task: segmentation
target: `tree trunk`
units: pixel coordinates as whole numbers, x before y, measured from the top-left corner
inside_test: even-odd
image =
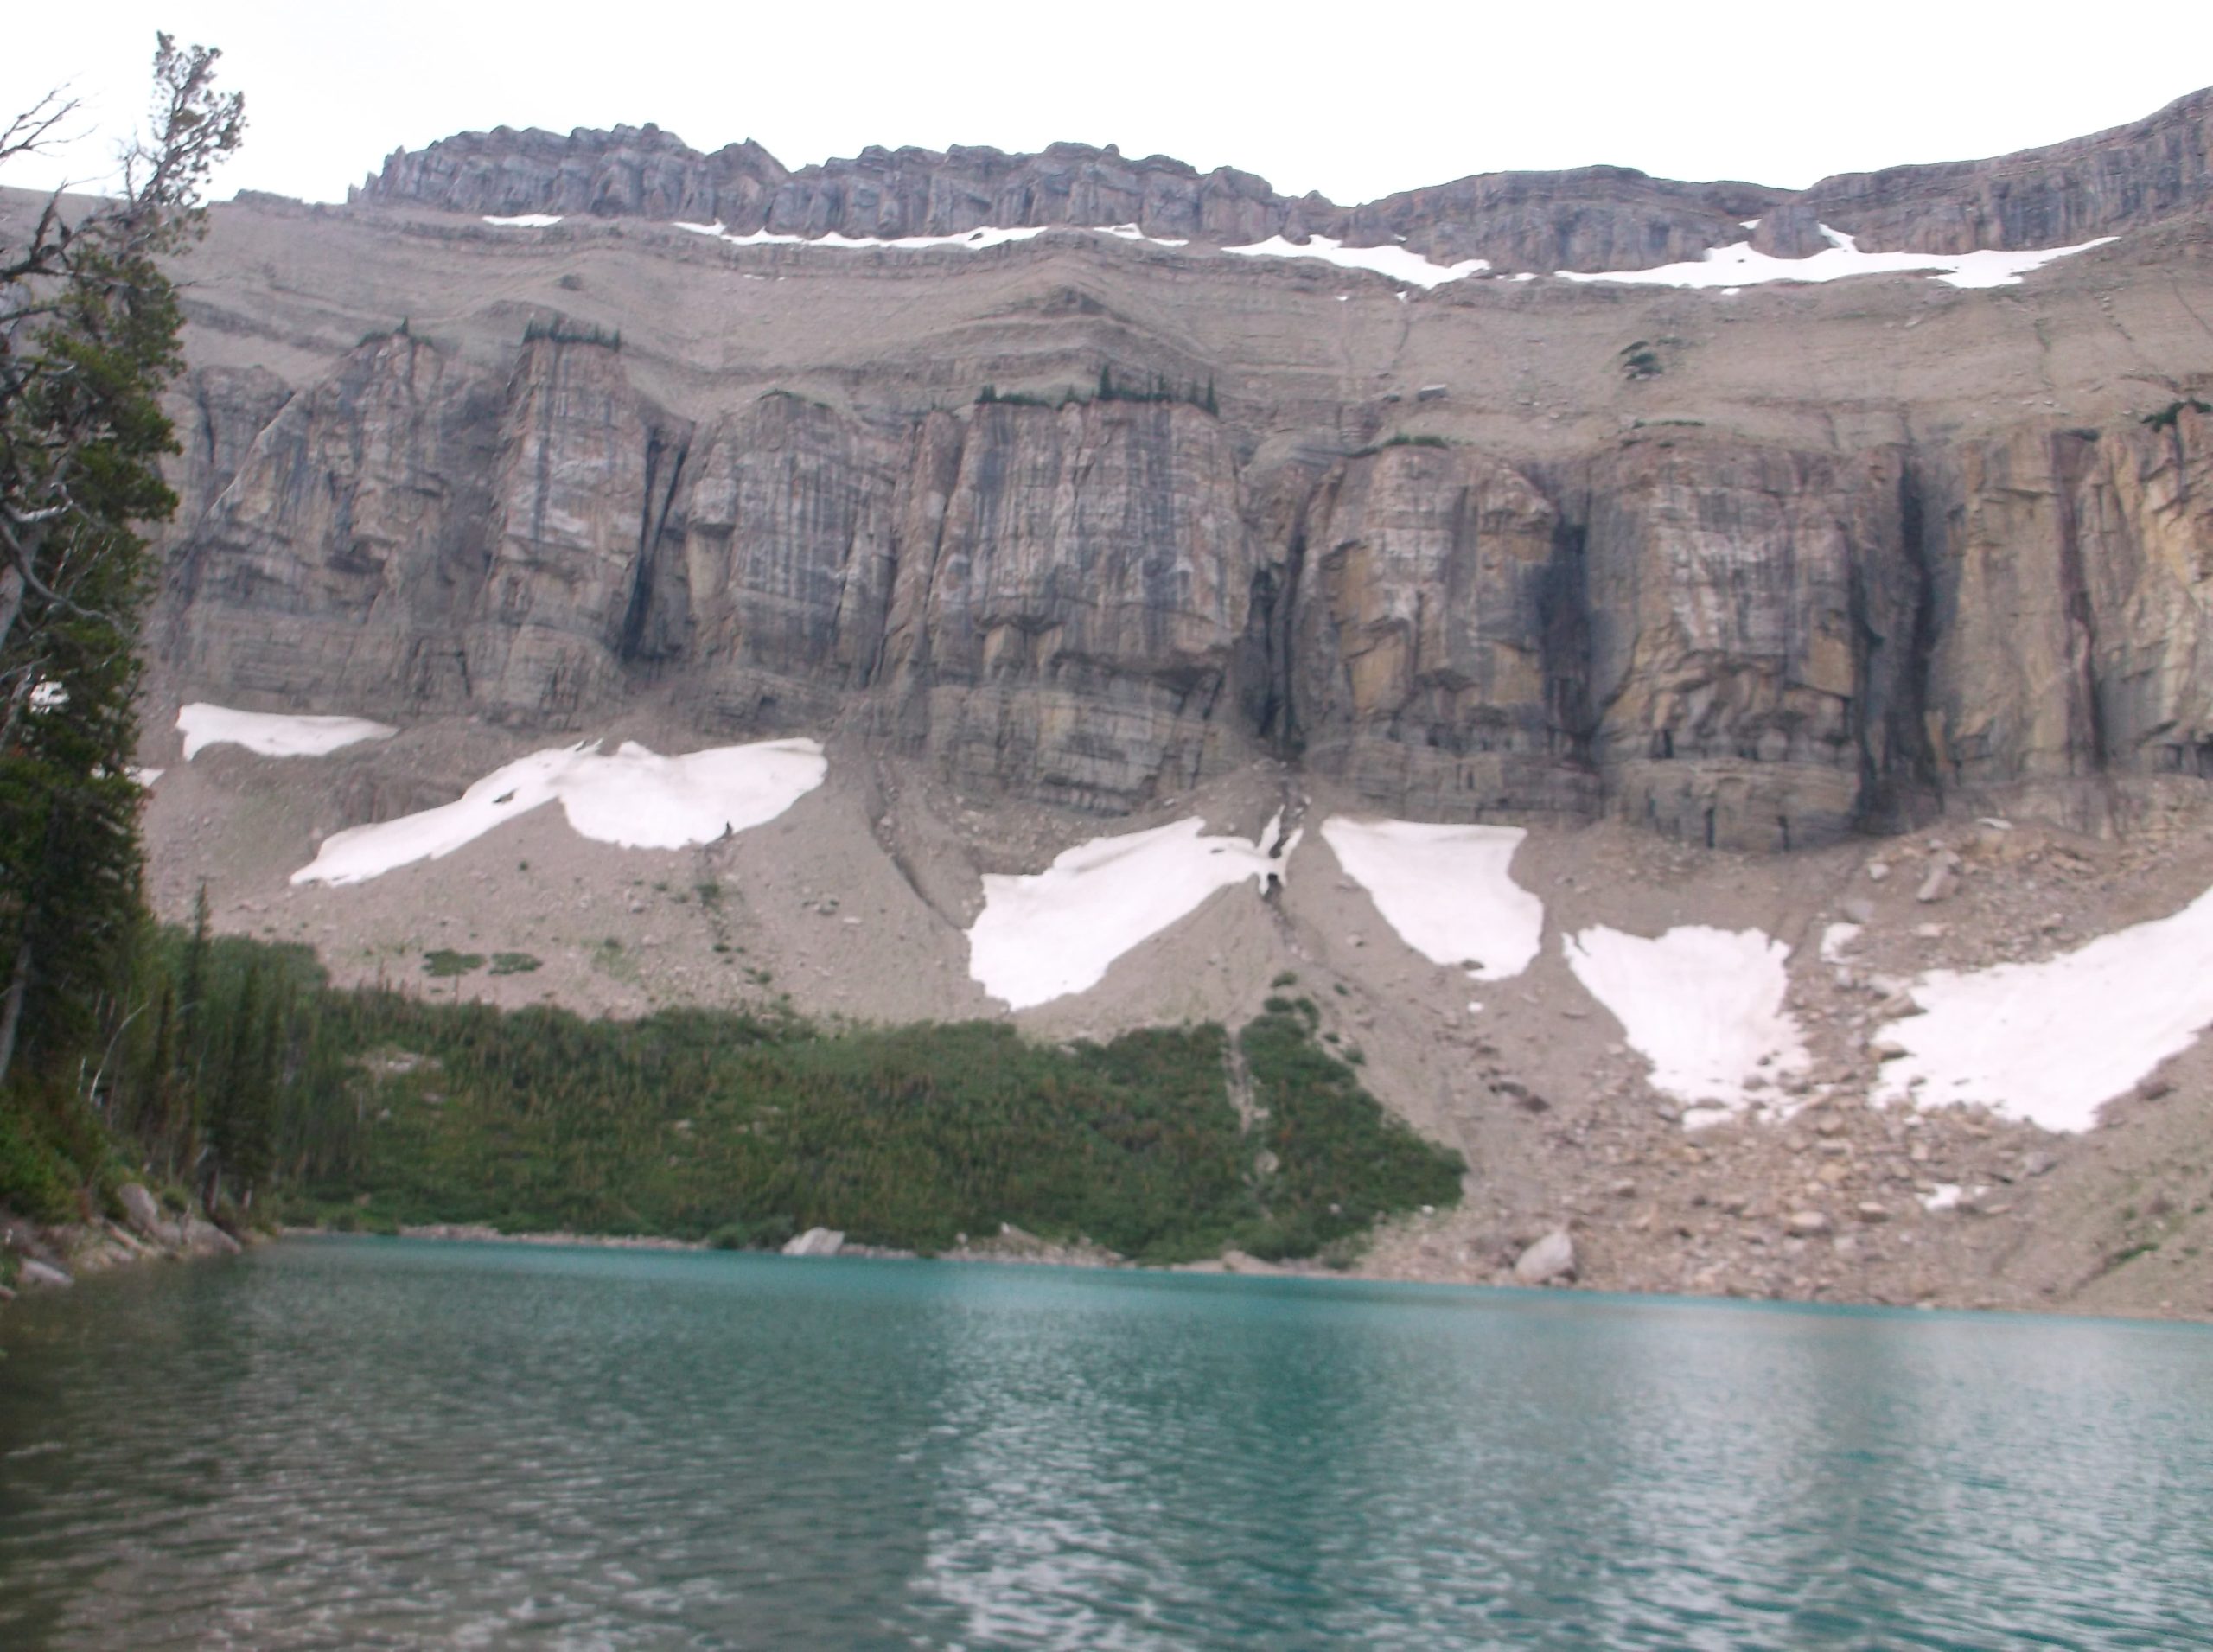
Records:
[[[22,607],[26,588],[22,572],[11,562],[0,571],[0,650],[4,648]]]
[[[28,935],[19,944],[4,1000],[0,1000],[0,1081],[4,1081],[12,1062],[31,972],[34,949]]]

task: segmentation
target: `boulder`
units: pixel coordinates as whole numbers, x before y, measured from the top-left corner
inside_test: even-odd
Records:
[[[1956,890],[1958,883],[1957,874],[1949,864],[1941,860],[1932,866],[1916,892],[1916,901],[1922,903],[1935,903],[1948,898]]]
[[[68,1286],[73,1283],[72,1276],[60,1268],[35,1259],[27,1258],[21,1263],[17,1283],[28,1286],[54,1287]]]
[[[1793,1236],[1811,1237],[1827,1234],[1831,1231],[1832,1225],[1828,1217],[1821,1212],[1808,1209],[1794,1212],[1786,1219],[1785,1227]]]
[[[161,1225],[159,1206],[153,1196],[143,1185],[134,1183],[124,1185],[119,1191],[118,1197],[131,1228],[150,1239],[160,1236]]]
[[[177,1243],[180,1253],[187,1257],[208,1257],[239,1254],[241,1248],[237,1240],[211,1222],[197,1217],[187,1216],[179,1221],[177,1232]]]
[[[1577,1257],[1572,1236],[1564,1229],[1554,1229],[1527,1247],[1515,1263],[1514,1276],[1517,1283],[1527,1285],[1541,1285],[1558,1281],[1572,1281],[1577,1275]]]
[[[784,1247],[782,1253],[788,1256],[835,1256],[842,1248],[845,1236],[839,1231],[817,1227],[809,1229],[788,1241]]]

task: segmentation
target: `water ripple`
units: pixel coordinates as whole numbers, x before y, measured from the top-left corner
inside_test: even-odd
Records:
[[[2196,1328],[1563,1298],[1393,1287],[362,1241],[285,1243],[230,1264],[110,1277],[11,1314],[0,1370],[0,1645],[14,1648],[551,1648],[1419,1646],[1549,1648],[2172,1648],[2213,1644],[2213,1339]]]

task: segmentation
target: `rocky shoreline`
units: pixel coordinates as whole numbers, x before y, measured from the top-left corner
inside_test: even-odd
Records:
[[[1435,1243],[1435,1215],[1381,1225],[1370,1252],[1347,1267],[1310,1261],[1270,1262],[1233,1249],[1222,1256],[1154,1268],[1087,1242],[1069,1245],[1004,1226],[1000,1233],[924,1257],[909,1249],[845,1243],[842,1234],[816,1228],[795,1239],[781,1253],[794,1257],[822,1256],[1458,1285],[1486,1289],[1591,1290],[1601,1293],[1682,1298],[1752,1299],[1812,1306],[1906,1307],[1926,1311],[2084,1315],[2104,1318],[2207,1319],[2171,1303],[2152,1312],[2063,1302],[1999,1302],[1968,1292],[1926,1292],[1908,1300],[1873,1289],[1862,1296],[1824,1287],[1795,1293],[1770,1279],[1706,1281],[1706,1289],[1654,1289],[1649,1284],[1622,1285],[1586,1278],[1583,1255],[1568,1228],[1557,1228],[1520,1248],[1508,1265],[1470,1268],[1452,1263]],[[264,1239],[362,1237],[335,1228],[287,1224],[263,1235],[250,1230],[241,1238],[192,1213],[160,1213],[149,1195],[143,1207],[125,1190],[133,1221],[43,1226],[0,1216],[0,1253],[18,1260],[14,1285],[0,1284],[0,1305],[27,1292],[68,1288],[82,1275],[151,1261],[180,1261],[237,1255]],[[705,1252],[721,1248],[705,1242],[659,1235],[603,1235],[559,1231],[507,1233],[482,1223],[430,1223],[402,1226],[397,1236],[459,1242],[656,1252]]]
[[[0,1214],[0,1257],[16,1260],[12,1281],[0,1279],[0,1304],[10,1301],[25,1290],[67,1288],[81,1275],[139,1262],[192,1260],[238,1254],[258,1237],[249,1229],[243,1240],[194,1210],[168,1209],[143,1185],[131,1183],[119,1190],[125,1221],[105,1219],[48,1226]]]

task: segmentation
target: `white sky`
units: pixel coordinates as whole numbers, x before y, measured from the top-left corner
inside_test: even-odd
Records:
[[[751,136],[792,167],[878,144],[982,143],[1016,151],[1066,138],[1255,171],[1290,195],[1317,188],[1346,204],[1481,171],[1610,163],[1680,178],[1736,177],[1794,188],[1834,171],[1988,155],[2062,139],[2135,118],[2213,80],[2213,5],[2163,7],[2155,27],[2106,27],[2079,11],[2055,28],[2032,1],[2001,10],[1954,0],[1863,0],[1859,5],[1529,3],[1405,0],[1387,6],[1222,5],[1202,0],[968,0],[960,6],[664,4],[637,11],[613,3],[247,3],[243,0],[112,0],[82,7],[21,0],[10,8],[0,65],[0,110],[11,113],[62,80],[86,101],[86,138],[59,168],[19,162],[0,184],[96,181],[108,170],[114,137],[139,117],[155,29],[223,48],[226,84],[246,93],[252,130],[215,194],[252,187],[311,199],[339,199],[389,151],[465,129],[657,123],[703,150]]]

